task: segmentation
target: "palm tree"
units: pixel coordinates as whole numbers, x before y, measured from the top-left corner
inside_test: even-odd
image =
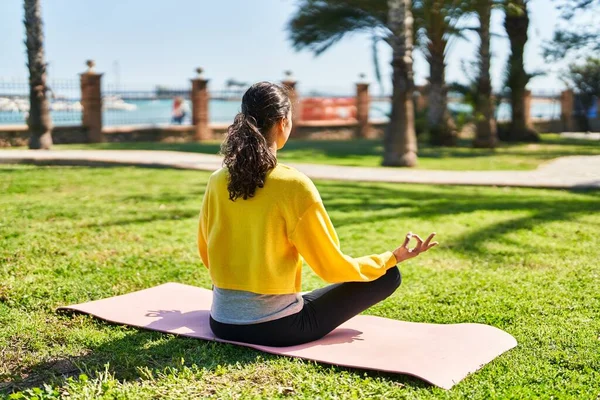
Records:
[[[416,139],[413,94],[414,87],[412,51],[413,53],[413,20],[410,0],[388,0],[388,25],[392,33],[387,39],[392,48],[392,65],[393,69],[392,82],[393,87],[392,98],[392,111],[389,125],[384,137],[384,153],[383,166],[407,166],[411,167],[417,165],[417,143]]]
[[[24,9],[25,13],[24,22],[26,30],[26,44],[28,60],[30,95],[30,106],[29,115],[27,121],[30,134],[29,148],[34,149],[49,149],[52,145],[52,135],[51,137],[52,123],[49,108],[49,103],[47,95],[46,76],[46,67],[43,42],[44,38],[43,33],[40,0],[24,0]]]
[[[427,58],[430,68],[430,73],[428,89],[428,113],[427,118],[431,144],[451,146],[455,145],[457,136],[456,128],[448,110],[447,91],[445,74],[446,64],[446,54],[450,38],[458,34],[457,24],[461,16],[465,14],[466,8],[469,4],[463,0],[420,0],[415,2],[414,10],[422,44],[422,48]]]
[[[391,65],[393,69],[392,80],[393,86],[391,119],[385,135],[383,164],[389,166],[414,166],[417,162],[417,144],[414,126],[414,109],[412,96],[414,87],[412,65],[413,35],[412,0],[323,0],[301,0],[298,5],[298,10],[289,23],[288,27],[294,47],[298,50],[307,48],[318,55],[351,32],[366,31],[378,37],[382,37],[392,48],[393,52]]]
[[[497,144],[497,135],[495,121],[493,115],[492,89],[490,71],[491,58],[490,51],[490,23],[493,1],[489,0],[474,0],[474,8],[480,22],[478,32],[480,40],[478,55],[479,70],[476,85],[475,113],[476,123],[476,136],[473,142],[473,147],[486,148],[494,148]]]
[[[510,101],[512,109],[512,117],[508,133],[505,138],[510,141],[518,141],[531,142],[540,140],[538,133],[531,127],[527,125],[525,117],[525,94],[526,86],[532,76],[525,71],[524,66],[524,48],[528,39],[528,35],[529,19],[527,7],[529,0],[506,0],[505,7],[505,18],[504,25],[510,42],[511,52],[508,62],[507,81],[507,86],[510,90]]]

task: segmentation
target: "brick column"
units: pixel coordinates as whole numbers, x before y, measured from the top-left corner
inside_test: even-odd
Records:
[[[356,84],[356,116],[358,124],[355,133],[355,138],[368,138],[370,133],[369,116],[370,101],[369,90],[369,84],[364,81],[365,75],[360,74],[361,81]]]
[[[533,126],[531,114],[532,92],[529,90],[525,90],[524,95],[524,109],[525,125],[529,128]]]
[[[296,89],[297,81],[292,78],[292,71],[284,71],[286,76],[282,82],[281,81],[282,85],[288,89],[288,94],[292,104],[292,130],[290,134],[290,138],[296,137],[297,130],[300,117],[301,113],[301,106],[298,94]]]
[[[94,70],[95,63],[92,59],[87,61],[88,70],[84,73],[80,74],[81,98],[82,112],[82,124],[87,130],[87,140],[91,143],[98,143],[103,141],[102,128],[102,106],[101,83],[102,74],[98,74]]]
[[[574,127],[573,113],[574,109],[574,94],[573,90],[569,89],[561,92],[561,119],[564,132],[572,132],[575,130]]]
[[[202,76],[203,68],[197,68],[198,76],[194,79],[191,80],[192,84],[191,98],[192,102],[192,123],[194,126],[194,140],[198,141],[207,140],[212,138],[212,133],[209,124],[209,97],[207,85],[208,85],[208,79],[206,79]]]

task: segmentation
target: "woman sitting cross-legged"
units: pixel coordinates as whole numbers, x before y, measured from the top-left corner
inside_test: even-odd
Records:
[[[339,240],[316,187],[308,177],[291,167],[277,163],[277,150],[283,148],[291,132],[292,105],[284,88],[266,81],[251,86],[243,96],[241,110],[229,128],[222,148],[224,167],[213,173],[209,179],[202,204],[198,238],[199,253],[210,274],[214,286],[210,325],[215,335],[222,339],[271,346],[289,346],[314,341],[324,336],[349,319],[391,295],[400,286],[401,276],[396,264],[428,250],[438,243],[432,241],[433,233],[424,241],[417,235],[408,234],[402,245],[393,251],[356,258],[341,253]],[[301,295],[301,256],[317,275],[332,285]],[[419,242],[413,250],[407,247],[412,236]]]

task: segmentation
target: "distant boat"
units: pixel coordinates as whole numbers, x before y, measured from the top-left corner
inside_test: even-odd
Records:
[[[66,101],[54,101],[50,103],[50,110],[53,111],[79,112],[83,111],[83,107],[79,101],[74,102],[70,103]]]
[[[12,98],[0,97],[0,111],[5,112],[16,112],[14,113],[23,112],[29,112],[29,100],[17,98],[13,99]]]
[[[137,106],[135,104],[127,103],[119,96],[107,96],[103,98],[103,109],[106,110],[129,111],[137,110]]]
[[[19,110],[17,106],[12,99],[6,98],[4,97],[0,97],[0,111],[5,112],[19,112]]]
[[[28,99],[22,98],[18,98],[0,97],[0,112],[23,113],[29,112],[30,104]],[[120,96],[108,96],[103,99],[103,110],[132,111],[137,110],[138,107],[134,104],[127,103]],[[63,99],[50,101],[49,107],[51,111],[70,112],[81,112],[83,107],[80,101],[71,102]]]

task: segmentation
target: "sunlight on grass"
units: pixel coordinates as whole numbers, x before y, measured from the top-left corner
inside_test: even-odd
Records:
[[[598,249],[600,245],[600,192],[385,184],[320,181],[316,182],[339,234],[344,252],[356,256],[392,249],[409,229],[419,233],[438,232],[440,246],[426,255],[401,265],[403,284],[393,296],[366,313],[416,322],[445,323],[475,322],[493,325],[514,335],[520,344],[447,392],[406,376],[341,368],[270,355],[234,346],[207,342],[112,325],[85,316],[59,314],[54,311],[57,306],[122,294],[170,281],[210,288],[210,280],[195,251],[197,219],[208,172],[121,168],[99,169],[56,167],[1,166],[0,171],[0,353],[0,396],[14,392],[41,398],[55,398],[68,392],[71,398],[159,398],[163,397],[272,398],[295,396],[306,398],[596,398],[600,393],[595,382],[600,382],[600,314]],[[305,267],[303,290],[311,290],[324,284]]]

